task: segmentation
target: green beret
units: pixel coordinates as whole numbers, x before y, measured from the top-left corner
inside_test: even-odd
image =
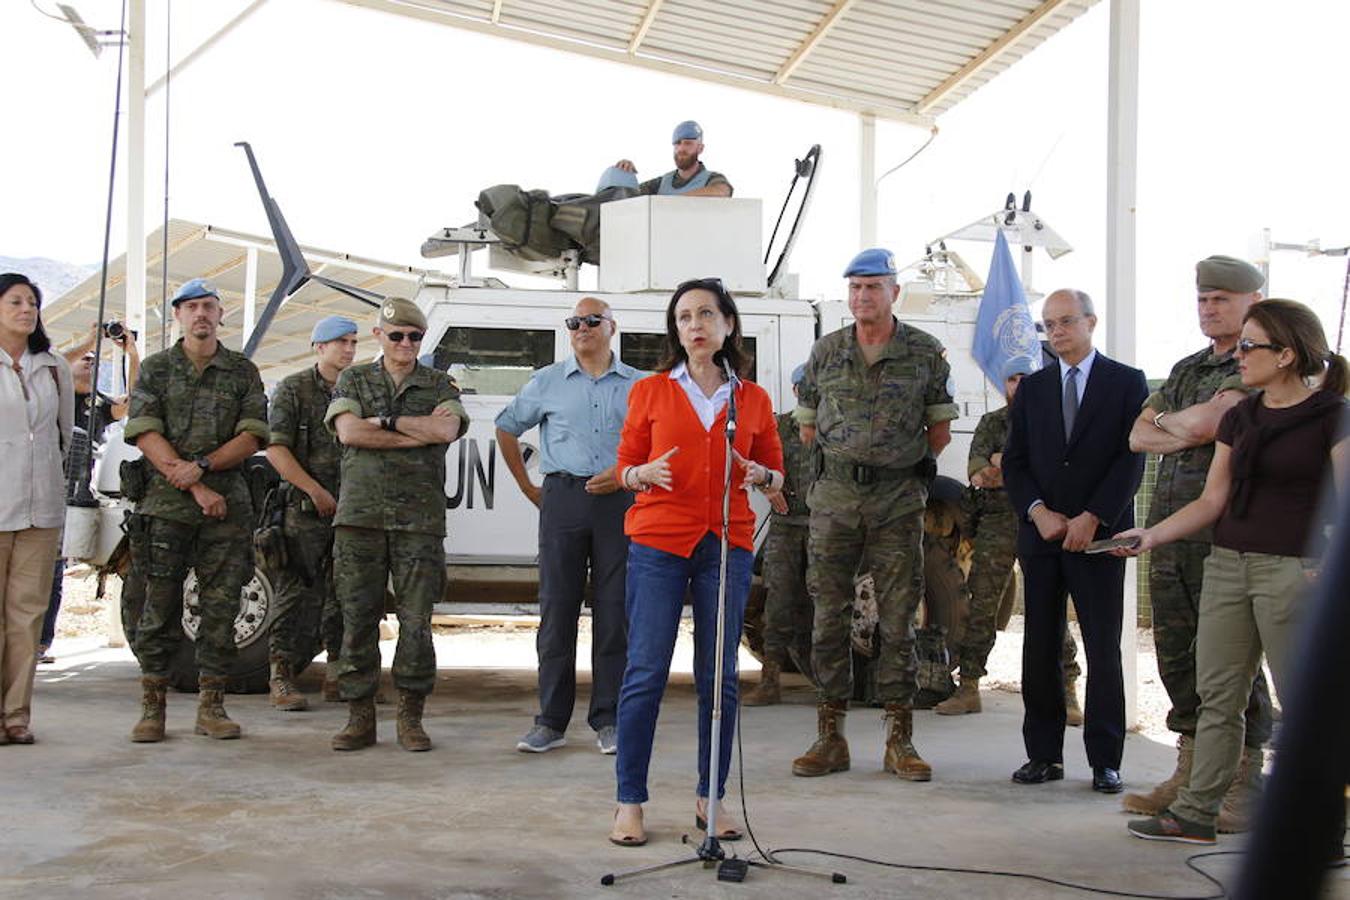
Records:
[[[406,326],[416,328],[425,331],[427,327],[427,321],[424,314],[414,302],[404,298],[392,297],[386,299],[381,306],[377,326],[382,328],[386,326]]]
[[[1196,263],[1197,293],[1223,291],[1238,294],[1249,294],[1259,290],[1265,285],[1265,277],[1259,269],[1246,261],[1225,255],[1214,255]]]

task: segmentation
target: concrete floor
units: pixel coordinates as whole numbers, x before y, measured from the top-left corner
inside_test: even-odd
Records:
[[[393,741],[392,707],[381,707],[380,744],[364,752],[337,755],[327,741],[346,719],[342,706],[318,702],[311,712],[283,714],[270,709],[264,696],[230,697],[227,706],[247,732],[240,742],[215,742],[190,734],[195,697],[170,694],[168,742],[134,746],[125,738],[138,712],[135,664],[126,652],[101,649],[93,639],[65,644],[58,666],[41,670],[35,702],[36,747],[0,747],[0,896],[116,898],[167,897],[364,898],[643,897],[1083,897],[1089,894],[1021,880],[893,869],[795,854],[784,860],[846,873],[848,885],[757,869],[743,885],[724,884],[698,865],[601,888],[603,873],[685,857],[680,835],[693,832],[694,696],[688,675],[677,675],[663,707],[647,809],[650,843],[642,849],[615,848],[606,841],[614,789],[612,761],[598,753],[583,720],[575,724],[568,747],[537,757],[513,751],[534,709],[532,669],[519,664],[526,638],[505,656],[471,636],[437,642],[445,667],[427,710],[433,753],[402,753]],[[1182,863],[1199,848],[1137,841],[1126,834],[1118,799],[1091,793],[1078,730],[1068,734],[1066,781],[1041,787],[1015,787],[1007,776],[1022,760],[1019,697],[986,692],[985,714],[952,719],[919,713],[916,742],[937,773],[931,784],[905,784],[879,770],[883,736],[879,710],[855,710],[847,720],[854,770],[822,779],[794,779],[787,768],[815,730],[811,695],[799,686],[782,706],[743,711],[745,778],[752,823],[763,846],[813,847],[901,862],[1018,870],[1105,888],[1198,897],[1214,891]],[[1145,786],[1170,772],[1172,749],[1132,734],[1123,771],[1129,786]],[[1199,863],[1221,878],[1232,879],[1234,857]],[[1350,874],[1336,875],[1329,896],[1350,897]],[[305,689],[317,690],[320,665],[303,679]],[[734,768],[728,799],[740,813]],[[726,846],[744,855],[753,851],[747,841]],[[1241,847],[1241,839],[1224,838],[1219,849]]]

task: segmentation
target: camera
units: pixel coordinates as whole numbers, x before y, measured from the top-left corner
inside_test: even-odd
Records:
[[[134,339],[137,334],[126,328],[125,324],[120,321],[113,320],[103,324],[102,328],[104,336],[116,342],[122,342],[127,336],[129,332]]]

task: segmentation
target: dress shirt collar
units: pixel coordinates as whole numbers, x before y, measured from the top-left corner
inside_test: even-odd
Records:
[[[1087,355],[1075,365],[1081,375],[1078,382],[1080,397],[1098,353],[1093,347]],[[1071,365],[1060,359],[1059,364],[1061,383],[1066,379]]]
[[[733,382],[724,382],[717,388],[712,397],[708,397],[688,372],[687,362],[681,361],[669,372],[669,378],[682,386],[705,429],[710,430],[720,410],[729,402]]]

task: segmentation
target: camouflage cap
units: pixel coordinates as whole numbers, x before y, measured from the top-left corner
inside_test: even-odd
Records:
[[[406,326],[425,330],[427,326],[427,321],[424,314],[414,302],[405,298],[389,297],[382,303],[377,321],[377,327],[394,326]]]
[[[1215,291],[1223,291],[1238,294],[1248,294],[1259,290],[1265,285],[1265,278],[1259,269],[1245,260],[1223,255],[1213,255],[1196,263],[1196,274],[1197,292],[1204,293]]]

